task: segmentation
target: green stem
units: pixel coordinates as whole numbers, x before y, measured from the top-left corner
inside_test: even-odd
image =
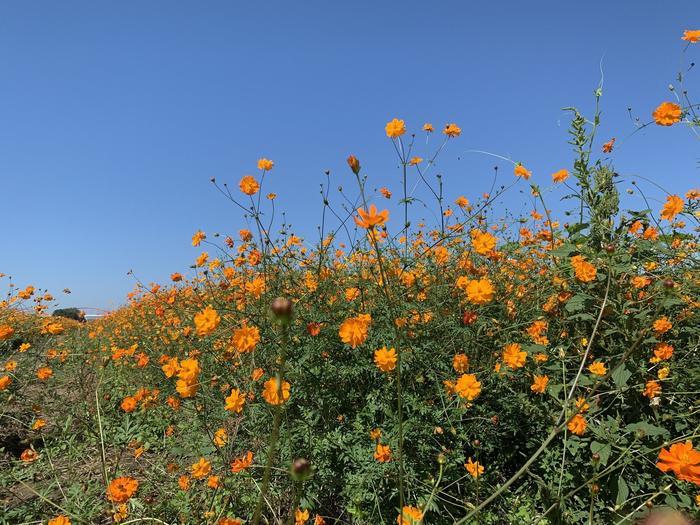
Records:
[[[280,362],[278,372],[276,376],[278,387],[278,398],[279,404],[275,406],[275,411],[272,430],[270,436],[267,454],[267,458],[263,476],[261,490],[253,517],[252,522],[253,525],[259,525],[263,506],[269,489],[271,473],[276,453],[283,411],[283,386],[286,357],[286,351],[289,340],[289,323],[287,319],[282,325],[282,343],[280,353]]]

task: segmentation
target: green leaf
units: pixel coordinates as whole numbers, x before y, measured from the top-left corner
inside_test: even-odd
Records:
[[[674,306],[686,304],[681,300],[675,297],[667,297],[661,301],[661,306],[665,308],[668,308]]]
[[[577,312],[583,310],[585,306],[585,302],[586,298],[584,295],[578,294],[571,297],[567,303],[566,302],[565,309],[569,312]]]
[[[628,381],[632,374],[626,367],[620,366],[613,372],[611,376],[615,384],[618,388],[622,388],[626,386]]]
[[[629,495],[629,489],[623,477],[620,476],[618,479],[618,487],[616,501],[616,506],[621,506],[627,499]]]
[[[668,431],[664,428],[653,425],[647,422],[639,422],[637,423],[633,423],[626,426],[626,430],[630,432],[635,432],[639,431],[643,432],[644,436],[657,436],[661,435],[668,434]]]
[[[572,252],[576,251],[576,246],[570,243],[565,243],[560,246],[551,252],[553,256],[560,257],[568,257]]]
[[[604,444],[596,441],[592,441],[590,445],[591,452],[599,454],[600,458],[600,462],[603,466],[607,465],[611,452],[611,444]]]

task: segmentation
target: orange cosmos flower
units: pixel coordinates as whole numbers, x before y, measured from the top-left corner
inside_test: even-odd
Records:
[[[178,373],[180,366],[177,357],[167,358],[167,359],[161,368],[167,378],[171,378]]]
[[[5,376],[0,376],[0,391],[7,389],[11,385],[12,381],[12,377],[8,375],[3,375]]]
[[[674,347],[666,343],[658,343],[654,349],[654,353],[655,357],[659,360],[667,360],[671,358],[674,352]]]
[[[671,102],[662,102],[653,113],[652,116],[657,125],[666,126],[670,126],[680,121],[682,116],[682,110],[679,104]]]
[[[137,402],[135,398],[131,396],[126,396],[123,400],[120,406],[123,411],[127,413],[131,413],[135,410],[137,406]]]
[[[684,30],[683,37],[682,35],[681,39],[690,43],[697,43],[700,39],[700,30]]]
[[[206,234],[200,230],[199,230],[193,235],[192,240],[192,246],[195,247],[199,246],[202,240],[206,239]]]
[[[190,485],[190,480],[189,476],[185,475],[181,475],[178,479],[178,486],[179,486],[181,490],[186,491],[189,489]]]
[[[505,345],[502,355],[503,362],[511,369],[517,369],[523,367],[526,361],[527,353],[521,349],[521,345],[517,343],[512,343]]]
[[[571,262],[577,280],[584,282],[590,282],[594,280],[597,274],[597,270],[594,265],[586,261],[583,256],[577,255],[571,258]]]
[[[258,327],[245,325],[241,328],[234,330],[232,338],[232,342],[237,351],[241,353],[245,353],[252,352],[256,347],[261,338]]]
[[[608,142],[604,143],[602,147],[602,151],[605,153],[611,153],[613,150],[616,139],[613,137]]]
[[[282,394],[280,399],[279,390],[279,381],[275,378],[269,378],[264,384],[263,397],[270,405],[281,405],[289,399],[290,395],[290,383],[283,381],[281,391]]]
[[[8,339],[12,336],[15,332],[14,328],[8,325],[4,325],[0,326],[0,341]]]
[[[462,353],[458,353],[453,358],[453,369],[458,373],[465,373],[469,366],[469,361],[468,356]]]
[[[414,166],[419,164],[423,162],[423,158],[419,157],[414,157],[409,160],[409,165]]]
[[[138,488],[139,484],[138,480],[130,477],[118,477],[111,481],[107,489],[107,498],[114,503],[125,503],[135,494]]]
[[[655,333],[659,335],[663,334],[670,330],[673,326],[666,316],[663,316],[658,319],[654,321],[653,326]]]
[[[469,473],[473,478],[476,478],[483,474],[485,469],[478,461],[474,462],[470,456],[464,466]]]
[[[677,195],[671,195],[667,197],[666,202],[663,207],[660,216],[662,220],[666,220],[671,221],[682,211],[684,206],[684,200]]]
[[[521,177],[527,180],[532,176],[531,172],[525,168],[522,164],[517,164],[514,169],[514,172],[515,176]]]
[[[359,216],[354,218],[357,225],[362,228],[371,229],[378,225],[383,225],[388,221],[389,215],[388,210],[384,210],[378,213],[376,206],[373,204],[369,206],[369,213],[362,208],[358,208],[357,212]]]
[[[658,396],[662,389],[658,382],[653,380],[646,381],[646,383],[643,395],[651,399]]]
[[[395,118],[385,125],[385,130],[388,137],[394,139],[399,137],[406,132],[406,127],[404,121]]]
[[[461,128],[454,123],[448,123],[443,130],[443,134],[444,134],[451,138],[458,137],[461,133]]]
[[[543,394],[546,390],[548,385],[549,379],[547,375],[539,376],[541,375],[533,375],[533,383],[530,388],[532,392],[539,394]]]
[[[214,489],[218,488],[220,484],[220,480],[219,476],[209,476],[207,480],[207,486],[210,488]]]
[[[191,466],[191,471],[193,479],[201,479],[209,475],[211,471],[211,463],[202,456],[198,461]]]
[[[250,450],[248,452],[239,457],[235,458],[231,464],[231,472],[236,473],[246,470],[252,464],[253,458],[253,454]]]
[[[217,525],[243,525],[242,521],[238,519],[225,517],[221,517],[217,522]]]
[[[551,175],[553,182],[558,183],[559,183],[563,182],[567,180],[569,176],[569,172],[565,169],[561,169]]]
[[[345,290],[345,297],[346,301],[350,302],[355,300],[356,299],[360,296],[360,291],[358,288],[354,287],[350,287]]]
[[[575,405],[578,410],[579,413],[584,413],[590,408],[589,405],[584,397],[579,397],[576,402]]]
[[[659,234],[656,228],[650,226],[648,227],[647,227],[642,236],[644,239],[649,240],[655,240],[658,238]]]
[[[380,190],[380,192],[386,199],[390,199],[392,195],[391,191],[386,188],[387,187],[382,187]]]
[[[371,316],[368,314],[361,314],[357,316],[346,320],[341,325],[339,331],[339,335],[342,341],[350,346],[354,349],[365,341],[367,337],[369,325],[371,324]]]
[[[60,515],[56,517],[49,520],[48,521],[47,525],[71,525],[71,522],[69,518],[62,515]]]
[[[548,329],[548,325],[547,321],[541,320],[536,320],[525,330],[535,343],[545,346],[549,345],[549,341],[546,335]]]
[[[309,520],[310,514],[308,510],[302,510],[301,508],[297,508],[295,511],[295,525],[303,525]]]
[[[422,130],[428,133],[432,133],[434,130],[434,128],[432,124],[430,123],[425,123],[423,126]]]
[[[38,459],[39,455],[34,449],[28,448],[21,453],[20,458],[23,462],[28,463],[32,462]]]
[[[375,459],[380,462],[388,462],[392,459],[390,446],[377,443],[374,455]]]
[[[195,261],[195,265],[199,267],[203,266],[207,261],[209,256],[207,252],[203,252]]]
[[[224,446],[228,441],[228,434],[225,428],[220,428],[215,431],[213,438],[213,441],[216,447],[220,448]]]
[[[470,206],[470,202],[469,201],[466,197],[462,196],[460,196],[455,200],[455,204],[461,208],[466,208]]]
[[[247,175],[242,178],[239,183],[239,187],[242,192],[247,195],[251,196],[257,193],[260,188],[259,184],[253,176]]]
[[[483,278],[476,280],[467,280],[466,284],[464,287],[469,301],[474,304],[487,304],[493,300],[495,288],[488,278]]]
[[[315,337],[319,335],[321,328],[321,324],[316,322],[311,322],[307,324],[307,332],[310,336]]]
[[[274,165],[273,161],[266,158],[262,158],[257,161],[257,166],[259,170],[268,171],[272,169]]]
[[[198,377],[201,370],[196,359],[186,359],[181,362],[178,372],[178,379],[176,383],[176,390],[181,396],[186,398],[194,396],[198,389]]]
[[[180,366],[178,372],[178,378],[188,381],[196,381],[201,370],[198,361],[195,359],[185,359],[180,362]]]
[[[662,449],[659,454],[656,466],[664,472],[672,471],[679,480],[691,482],[700,486],[700,451],[694,450],[691,440],[684,443],[676,443],[671,445],[669,449]]]
[[[454,386],[454,391],[462,398],[471,401],[478,397],[481,391],[481,384],[477,379],[475,374],[462,374]]]
[[[493,252],[497,242],[497,238],[488,232],[484,232],[474,229],[470,231],[471,242],[472,246],[477,253],[481,255],[488,255]]]
[[[194,321],[196,329],[196,333],[201,336],[206,336],[213,332],[218,326],[221,320],[221,319],[216,310],[209,306],[208,306],[194,316]]]
[[[235,412],[239,414],[241,413],[244,407],[245,401],[245,395],[241,393],[239,389],[235,388],[236,389],[232,389],[230,394],[225,400],[225,410]]]
[[[387,349],[386,347],[382,347],[382,348],[375,351],[374,356],[374,361],[377,367],[383,372],[388,372],[393,370],[396,368],[397,360],[397,356],[396,352],[394,348]]]
[[[65,328],[60,323],[54,322],[49,322],[42,328],[42,333],[47,333],[53,335],[59,335],[64,332]]]
[[[593,374],[599,376],[603,376],[607,373],[607,369],[605,365],[600,361],[596,361],[589,365],[588,370]]]
[[[403,506],[401,513],[397,518],[397,525],[417,525],[422,521],[423,515],[419,508],[412,506]]]
[[[651,284],[651,279],[649,277],[643,276],[634,276],[630,281],[633,287],[640,289],[645,287]]]
[[[572,417],[567,426],[568,430],[572,433],[579,436],[583,435],[587,426],[585,418],[578,413]]]
[[[42,367],[37,370],[36,374],[37,378],[41,380],[45,380],[49,378],[53,375],[53,371],[51,368],[47,367]]]

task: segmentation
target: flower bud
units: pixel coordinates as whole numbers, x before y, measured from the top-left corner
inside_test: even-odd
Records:
[[[359,173],[361,168],[359,160],[353,155],[351,155],[347,158],[347,162],[349,166],[354,173],[355,175],[359,175]]]
[[[287,320],[291,317],[292,311],[292,303],[288,298],[278,297],[272,302],[271,309],[274,315],[280,320]]]
[[[293,463],[290,470],[292,478],[297,481],[304,481],[310,479],[312,474],[312,470],[311,463],[307,460],[303,458],[297,458]]]

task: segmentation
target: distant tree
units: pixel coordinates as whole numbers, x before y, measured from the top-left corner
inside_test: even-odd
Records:
[[[86,320],[83,312],[77,308],[64,308],[60,309],[56,309],[51,315],[58,317],[62,317],[72,319],[81,322],[85,322]]]

